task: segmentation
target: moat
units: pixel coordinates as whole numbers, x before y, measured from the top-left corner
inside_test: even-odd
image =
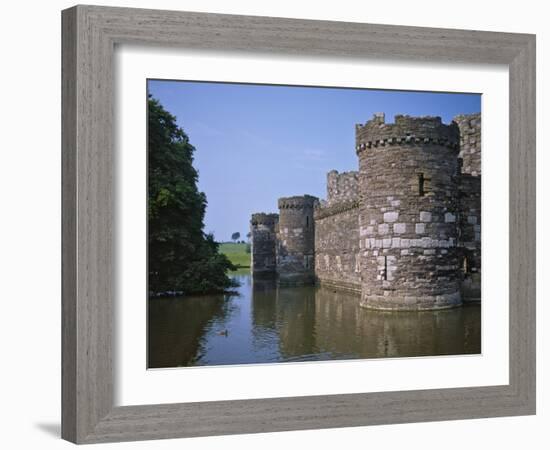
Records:
[[[202,296],[190,296],[183,298],[154,298],[149,301],[149,364],[149,368],[333,360],[471,354],[481,353],[481,308],[478,303],[445,310],[414,312],[386,312],[361,308],[355,294],[320,286],[290,287],[278,287],[274,280],[258,280],[246,273],[235,275],[240,283],[234,294]]]

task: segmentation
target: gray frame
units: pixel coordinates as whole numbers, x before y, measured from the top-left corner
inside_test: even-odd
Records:
[[[76,6],[62,12],[62,125],[63,223],[62,270],[62,438],[78,443],[85,443],[246,433],[534,414],[535,410],[535,35],[257,17],[88,6]],[[498,386],[280,398],[270,399],[114,407],[112,358],[114,274],[113,251],[113,55],[115,44],[134,43],[171,47],[278,54],[313,55],[334,58],[387,58],[420,61],[504,64],[509,66],[510,96],[510,384]]]

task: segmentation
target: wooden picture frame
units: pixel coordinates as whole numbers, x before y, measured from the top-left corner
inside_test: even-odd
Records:
[[[63,236],[62,255],[62,438],[77,443],[87,443],[358,426],[366,425],[535,414],[535,35],[258,17],[88,6],[76,6],[62,12],[62,175]],[[113,98],[113,56],[115,45],[125,43],[214,50],[324,56],[334,58],[381,58],[418,61],[506,64],[509,69],[510,105],[510,174],[509,384],[496,386],[225,401],[113,407],[113,318],[114,274],[113,249]]]

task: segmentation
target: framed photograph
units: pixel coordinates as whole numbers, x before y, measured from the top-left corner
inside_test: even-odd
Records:
[[[62,436],[77,444],[535,414],[535,39],[534,35],[87,6],[76,6],[62,12],[63,162]]]

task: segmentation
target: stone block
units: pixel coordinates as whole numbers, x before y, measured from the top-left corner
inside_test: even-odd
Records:
[[[388,234],[389,230],[389,225],[385,223],[378,225],[378,233],[383,235]]]
[[[423,222],[429,222],[432,220],[432,216],[431,212],[423,211],[421,211],[419,215],[420,221]]]
[[[445,214],[444,219],[446,223],[452,223],[456,222],[456,217],[453,213],[449,212],[448,212],[446,213]]]
[[[394,222],[398,219],[399,213],[395,211],[391,211],[389,212],[385,212],[383,216],[385,222],[393,223]]]
[[[421,240],[421,247],[428,248],[432,247],[432,242],[433,242],[431,238],[427,237],[423,237]]]
[[[406,223],[395,223],[393,226],[393,232],[396,234],[401,234],[406,232]]]
[[[416,234],[421,234],[425,233],[425,224],[423,223],[416,223],[415,226],[415,230]]]

